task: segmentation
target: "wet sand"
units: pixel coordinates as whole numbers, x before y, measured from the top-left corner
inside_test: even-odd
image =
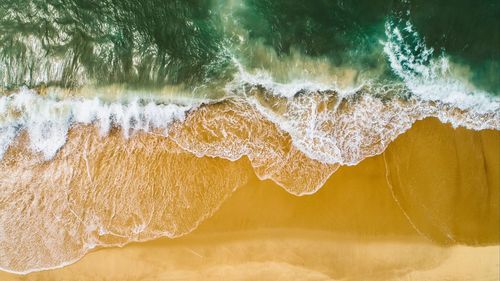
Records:
[[[227,199],[212,217],[203,222],[195,231],[180,238],[172,239],[165,238],[143,243],[133,243],[121,248],[98,249],[88,254],[81,260],[64,268],[21,275],[0,273],[0,280],[335,280],[499,280],[500,182],[500,131],[475,132],[461,128],[454,129],[433,119],[417,122],[410,131],[401,136],[381,155],[369,158],[354,167],[342,167],[332,175],[323,188],[311,195],[294,196],[271,181],[262,181],[253,176]],[[237,162],[249,162],[244,158]]]

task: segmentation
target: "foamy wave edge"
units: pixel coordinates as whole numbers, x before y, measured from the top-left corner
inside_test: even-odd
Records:
[[[170,138],[184,150],[199,157],[217,157],[234,161],[244,156],[249,158],[259,178],[272,180],[294,195],[314,194],[340,165],[355,165],[366,158],[382,153],[395,138],[410,128],[414,122],[431,116],[455,127],[460,126],[475,130],[491,129],[500,130],[499,108],[488,106],[489,110],[478,111],[473,108],[462,108],[447,102],[421,99],[416,96],[401,96],[401,86],[378,87],[367,85],[349,91],[331,90],[323,88],[312,89],[295,85],[296,93],[284,95],[280,93],[287,85],[259,84],[242,83],[228,91],[228,97],[222,100],[187,104],[162,103],[157,101],[136,99],[129,101],[107,103],[101,99],[70,98],[62,99],[38,95],[34,90],[24,89],[10,95],[0,97],[0,156],[4,154],[24,130],[30,139],[28,149],[41,156],[42,161],[50,161],[66,143],[70,128],[80,125],[93,125],[98,128],[101,138],[105,138],[112,128],[119,128],[124,138],[133,138],[136,133],[144,132],[158,134]],[[79,260],[89,251],[97,247],[114,247],[163,237],[178,237],[190,232],[219,208],[218,207],[199,218],[189,230],[179,233],[162,232],[146,239],[130,236],[126,242],[117,244],[86,244],[80,255],[58,265],[15,271],[2,267],[3,271],[21,274],[63,267]],[[275,127],[280,138],[290,138],[292,145],[298,152],[282,152],[274,148],[265,149],[269,136],[266,132]],[[295,173],[304,168],[317,173],[308,184],[309,188],[299,187],[284,174],[289,168]],[[296,167],[290,153],[299,158],[305,155],[309,164]],[[215,135],[215,139],[205,140],[200,136],[208,133]],[[223,105],[224,112],[231,111],[227,116],[213,109]],[[199,129],[185,130],[187,125],[200,124]],[[238,125],[243,125],[243,131],[238,131]],[[276,157],[283,157],[283,161],[276,161]],[[252,129],[249,124],[256,124]]]
[[[138,98],[127,101],[106,102],[98,98],[67,98],[63,99],[39,95],[33,90],[24,88],[12,94],[0,97],[0,160],[18,135],[24,130],[28,133],[30,140],[29,149],[33,152],[42,154],[44,160],[49,161],[66,142],[68,130],[74,125],[96,125],[101,136],[105,137],[113,127],[120,129],[124,138],[130,138],[137,132],[161,132],[164,136],[169,136],[169,127],[174,123],[182,123],[188,115],[193,114],[202,107],[208,108],[214,104],[228,102],[249,105],[250,112],[241,114],[259,114],[290,136],[295,147],[310,158],[326,164],[355,165],[367,157],[380,154],[390,142],[410,128],[415,121],[431,117],[438,118],[441,122],[473,130],[493,129],[500,130],[500,102],[494,98],[481,97],[480,101],[488,106],[474,107],[463,106],[458,99],[452,102],[422,98],[418,95],[402,96],[403,87],[399,85],[383,86],[366,85],[345,91],[321,85],[311,88],[310,85],[269,83],[251,84],[244,80],[236,87],[228,88],[228,97],[218,101],[193,102],[189,104],[166,103]],[[246,153],[235,154],[225,152],[223,146],[219,153],[212,154],[181,144],[183,148],[200,157],[204,156],[219,157],[232,160],[240,159]]]

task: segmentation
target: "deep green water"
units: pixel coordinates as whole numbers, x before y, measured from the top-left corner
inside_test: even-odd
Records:
[[[410,23],[417,35],[403,33],[404,39],[419,64],[428,65],[435,57],[446,56],[456,67],[456,72],[480,89],[494,95],[500,93],[500,2],[495,0],[443,0],[383,1],[363,0],[359,1],[291,0],[192,0],[188,1],[158,0],[20,0],[12,1],[0,0],[0,82],[3,88],[14,88],[24,85],[33,87],[44,84],[68,87],[88,85],[126,84],[132,87],[162,87],[166,85],[184,85],[188,87],[223,84],[232,79],[238,70],[236,61],[249,71],[258,69],[267,71],[283,82],[301,78],[304,68],[310,73],[316,71],[315,63],[327,64],[336,69],[352,68],[359,72],[360,77],[386,81],[402,80],[390,66],[382,44],[388,40],[386,30],[388,22],[402,30]],[[421,55],[425,50],[422,45],[434,50],[431,56]],[[290,62],[279,69],[275,68],[279,61]]]

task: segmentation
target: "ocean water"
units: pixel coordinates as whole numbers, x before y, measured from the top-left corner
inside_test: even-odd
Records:
[[[229,194],[246,181],[245,169],[224,162],[247,158],[259,179],[270,179],[294,195],[314,194],[339,167],[356,165],[366,158],[383,153],[389,144],[420,120],[432,117],[453,126],[476,130],[500,130],[500,3],[491,0],[387,1],[307,1],[233,0],[153,1],[0,0],[0,223],[0,269],[23,273],[62,266],[80,258],[90,249],[152,239],[163,236],[177,237],[189,232],[213,213]],[[164,211],[147,210],[149,196],[163,198]],[[122,186],[137,185],[137,194]],[[114,171],[112,165],[118,160],[120,171]],[[38,237],[40,228],[50,238]],[[20,229],[33,229],[22,234]]]

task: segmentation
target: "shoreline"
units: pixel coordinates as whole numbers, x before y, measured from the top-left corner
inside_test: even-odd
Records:
[[[288,239],[283,239],[285,233],[299,233],[296,238],[289,241],[303,240],[307,243],[316,243],[316,253],[328,245],[338,245],[323,254],[335,255],[343,251],[340,247],[350,240],[351,254],[366,251],[365,245],[372,243],[381,255],[390,256],[395,254],[384,250],[384,243],[420,248],[415,244],[431,247],[437,256],[450,251],[451,262],[461,263],[475,255],[493,266],[498,258],[492,252],[498,253],[498,195],[499,189],[498,174],[500,148],[494,145],[500,138],[500,131],[472,131],[461,128],[454,129],[434,119],[428,119],[416,123],[411,129],[393,142],[383,154],[366,159],[356,166],[342,167],[332,175],[321,189],[314,194],[296,197],[269,180],[261,181],[254,175],[250,177],[247,183],[232,193],[212,216],[198,226],[193,232],[176,239],[162,238],[148,242],[129,244],[122,248],[103,248],[90,251],[80,261],[60,269],[32,273],[24,276],[0,273],[1,278],[7,280],[47,280],[54,279],[61,280],[75,274],[89,273],[89,265],[97,266],[111,262],[115,268],[126,268],[138,260],[121,258],[122,254],[160,260],[164,254],[167,262],[175,263],[178,257],[188,269],[190,260],[182,252],[179,257],[169,252],[179,244],[187,243],[188,247],[195,245],[201,239],[206,246],[206,252],[214,256],[213,264],[228,269],[225,263],[230,256],[220,252],[228,245],[242,244],[234,250],[239,253],[243,265],[258,257],[270,262],[285,251]],[[312,274],[311,280],[326,280],[334,277],[340,272],[350,272],[357,264],[345,264],[335,272],[324,275],[314,273],[297,269],[296,274]],[[149,269],[144,264],[147,274],[176,274],[167,268],[162,272],[152,264]],[[100,277],[103,281],[119,278],[119,272],[102,271]],[[189,279],[204,276],[195,266],[190,269]],[[322,260],[321,256],[306,260],[313,268]],[[259,254],[257,249],[274,244],[276,249]],[[307,247],[292,243],[291,249],[303,249],[307,252]],[[442,180],[438,187],[428,185],[437,178]],[[472,171],[462,173],[463,168],[482,169],[483,172]],[[457,186],[455,181],[444,180],[458,177],[463,184]],[[246,158],[229,163],[245,162],[242,167],[249,165]],[[324,233],[328,239],[322,244],[319,233]],[[439,210],[429,218],[428,208]],[[393,169],[407,167],[403,174]],[[492,266],[479,271],[493,272]],[[464,244],[477,245],[480,247],[460,246]],[[351,281],[358,277],[343,276]],[[291,252],[292,257],[304,255]],[[370,268],[375,271],[378,266],[372,264]],[[363,261],[368,264],[373,257]],[[281,272],[277,267],[271,272]],[[255,234],[264,233],[263,238]],[[484,205],[490,206],[485,212]],[[411,176],[411,171],[419,171]],[[252,256],[244,256],[250,251]],[[440,200],[433,201],[434,196]]]

